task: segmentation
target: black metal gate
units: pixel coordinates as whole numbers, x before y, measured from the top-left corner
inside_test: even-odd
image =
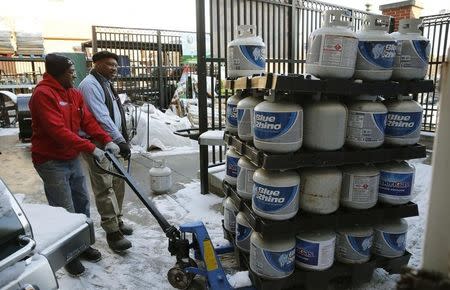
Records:
[[[318,1],[304,0],[206,0],[208,11],[202,9],[205,5],[205,0],[197,0],[197,24],[198,42],[197,47],[201,47],[203,40],[200,36],[205,29],[205,17],[210,19],[210,36],[211,57],[206,58],[204,63],[198,62],[200,118],[200,125],[210,123],[213,129],[221,129],[225,126],[224,111],[226,99],[233,93],[222,89],[222,82],[216,80],[222,80],[226,78],[227,43],[234,39],[236,26],[243,24],[253,24],[257,26],[257,35],[261,36],[266,45],[267,64],[266,68],[267,72],[280,73],[303,73],[306,58],[307,40],[310,33],[320,27],[322,12],[331,9],[338,9],[347,10],[353,19],[353,29],[357,30],[361,26],[363,17],[369,13],[363,11],[335,5]],[[202,183],[202,193],[207,193],[207,165],[223,161],[224,148],[213,148],[211,163],[208,159],[207,149],[201,146],[200,153],[200,171]],[[203,90],[201,85],[202,79],[202,74],[212,76],[210,86],[218,85],[215,91],[219,92],[218,97],[212,97],[209,104],[206,99],[206,83]],[[200,126],[200,133],[207,128]],[[202,52],[199,48],[198,53],[200,58]],[[207,105],[211,108],[207,112]]]
[[[167,108],[174,93],[182,72],[182,53],[181,34],[190,32],[133,28],[94,26],[92,28],[92,41],[83,44],[83,49],[89,57],[97,51],[106,50],[116,53],[119,57],[118,77],[115,84],[119,93],[126,92],[132,100],[148,101],[161,108]]]
[[[423,124],[422,131],[435,132],[438,118],[438,108],[440,97],[439,84],[440,86],[440,65],[447,60],[447,52],[450,28],[450,13],[437,15],[422,17],[424,30],[423,35],[429,39],[431,44],[431,48],[430,61],[427,76],[428,79],[434,80],[436,87],[434,92],[428,93],[420,94],[418,99],[424,109],[423,116]]]

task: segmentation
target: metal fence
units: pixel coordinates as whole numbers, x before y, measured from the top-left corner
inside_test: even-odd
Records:
[[[0,57],[0,88],[10,89],[11,88],[19,88],[22,86],[32,85],[37,84],[38,81],[41,80],[45,70],[44,58],[40,57]]]
[[[132,100],[150,101],[155,105],[166,109],[175,91],[177,82],[180,78],[182,71],[182,62],[181,64],[182,53],[181,34],[191,32],[132,28],[92,26],[92,41],[83,44],[83,49],[89,58],[93,53],[103,50],[107,50],[116,53],[119,57],[118,77],[115,83],[117,89],[119,93],[127,93]]]
[[[446,14],[436,15],[422,17],[423,23],[423,35],[429,39],[431,44],[431,48],[430,61],[427,76],[427,78],[434,80],[436,87],[435,91],[431,93],[420,94],[418,100],[424,108],[423,117],[423,123],[422,130],[432,132],[436,131],[436,127],[438,118],[438,107],[440,96],[439,86],[440,84],[440,68],[442,63],[446,61],[447,57],[447,48],[449,44],[450,20],[450,13]]]

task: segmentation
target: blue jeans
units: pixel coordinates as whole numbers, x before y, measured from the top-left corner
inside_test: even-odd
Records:
[[[89,195],[87,191],[85,177],[82,170],[80,159],[78,157],[71,160],[52,160],[39,164],[33,164],[36,170],[44,183],[44,188],[47,199],[50,206],[64,207],[68,212],[75,213],[80,213],[84,214],[88,217],[90,217],[90,210]]]

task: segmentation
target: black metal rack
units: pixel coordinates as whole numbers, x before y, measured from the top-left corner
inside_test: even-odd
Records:
[[[367,94],[385,96],[396,96],[400,94],[415,94],[434,91],[434,85],[432,80],[402,81],[369,81],[338,79],[318,79],[310,75],[295,74],[281,75],[269,73],[261,76],[246,77],[242,77],[235,80],[226,80],[225,89],[245,90],[243,89],[268,89],[279,92],[316,93],[334,94],[357,95]]]
[[[238,154],[245,156],[254,164],[259,167],[269,170],[277,170],[294,169],[304,167],[312,167],[339,166],[349,164],[358,164],[368,162],[375,163],[386,162],[394,160],[405,160],[409,159],[422,158],[426,157],[426,147],[422,145],[418,144],[400,147],[384,146],[378,148],[365,150],[345,147],[343,149],[335,151],[315,151],[303,149],[293,153],[285,154],[268,153],[257,149],[249,142],[242,141],[236,136],[226,133],[224,139],[226,144],[234,147]]]
[[[276,235],[278,234],[298,232],[301,230],[310,230],[327,229],[334,230],[340,227],[345,227],[354,226],[356,220],[360,226],[366,226],[380,223],[387,219],[411,217],[419,215],[418,206],[412,202],[402,205],[396,205],[378,204],[372,208],[364,210],[359,210],[340,208],[334,213],[323,215],[310,213],[299,210],[296,216],[290,219],[281,221],[276,221],[262,218],[258,216],[253,212],[250,200],[244,200],[237,194],[234,187],[225,182],[223,183],[225,194],[234,200],[240,211],[242,211],[253,229],[263,235],[266,234]]]

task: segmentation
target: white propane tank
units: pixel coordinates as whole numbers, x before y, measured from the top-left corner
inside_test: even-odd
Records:
[[[279,279],[287,277],[293,273],[295,269],[295,247],[296,245],[294,236],[276,235],[269,235],[262,237],[260,233],[254,231],[251,236],[250,253],[250,269],[259,276],[269,279]]]
[[[236,217],[236,246],[243,251],[248,253],[250,250],[250,238],[253,231],[249,223],[242,212],[239,212]]]
[[[355,72],[354,78],[366,80],[386,80],[390,79],[392,75],[394,59],[396,52],[396,41],[388,32],[390,17],[381,15],[367,15],[364,20],[363,28],[357,32],[358,41],[358,49]]]
[[[236,230],[236,215],[237,215],[239,211],[237,206],[233,199],[230,197],[226,197],[228,198],[225,198],[223,203],[224,211],[224,228],[228,231],[234,234]]]
[[[253,175],[255,171],[258,167],[252,164],[246,157],[242,156],[238,162],[238,172],[236,188],[237,193],[241,198],[251,200],[252,196],[254,182],[253,181]]]
[[[427,72],[428,65],[431,46],[430,42],[426,37],[422,36],[422,32],[420,28],[422,25],[422,19],[401,19],[399,22],[398,32],[394,32],[390,34],[397,40],[397,49],[393,69],[392,79],[401,80],[423,79]]]
[[[237,105],[242,98],[241,97],[242,91],[236,91],[236,93],[227,99],[226,116],[226,120],[225,129],[231,133],[233,134],[237,134],[237,124],[238,126],[237,117]]]
[[[389,144],[402,146],[415,144],[419,142],[421,129],[423,107],[418,103],[412,99],[412,96],[398,96],[398,100],[386,101],[385,104],[388,110],[385,134],[385,142]]]
[[[335,256],[337,260],[343,263],[352,264],[358,264],[367,262],[370,259],[373,242],[373,229],[368,227],[363,227],[355,226],[357,227],[340,229],[337,231],[336,246],[336,254]]]
[[[342,173],[340,169],[332,167],[328,167],[324,168],[305,168],[300,171],[301,188],[300,195],[300,208],[308,212],[320,214],[328,214],[337,210],[339,206],[339,199],[342,181]]]
[[[290,170],[282,172],[265,170],[260,168],[256,170],[253,176],[254,185],[252,199],[252,208],[257,215],[272,220],[286,220],[296,215],[299,208],[299,196],[300,178],[297,172]]]
[[[254,116],[255,120],[254,125],[254,144],[256,148],[269,152],[278,153],[285,153],[294,152],[301,148],[303,136],[303,110],[301,106],[295,103],[281,102],[273,102],[265,101],[258,104],[254,109]]]
[[[337,101],[331,100],[316,100],[312,102],[304,105],[304,146],[316,150],[330,151],[339,149],[344,145],[347,122],[347,107]]]
[[[357,52],[358,40],[356,34],[352,31],[350,22],[343,18],[348,17],[343,10],[327,10],[325,13],[322,27],[312,32],[309,36],[305,72],[321,78],[340,78],[349,79],[354,75]]]
[[[226,170],[224,180],[230,184],[232,185],[236,185],[237,181],[238,169],[238,162],[240,158],[240,157],[235,150],[234,147],[230,146],[226,153],[226,162],[225,160]]]
[[[343,177],[340,200],[341,204],[342,205],[348,208],[357,209],[367,209],[373,207],[377,203],[380,172],[374,165],[351,165],[342,167]]]
[[[227,69],[228,73],[228,77],[236,78],[238,77],[249,76],[256,74],[264,73],[266,64],[265,45],[261,37],[256,36],[256,25],[241,25],[237,27],[236,34],[236,39],[228,43]]]
[[[237,105],[237,129],[238,135],[241,140],[248,141],[252,141],[254,133],[253,131],[254,121],[254,109],[256,105],[263,101],[263,95],[257,92],[252,95],[245,98],[240,101]]]
[[[415,174],[415,167],[404,161],[396,161],[378,165],[380,172],[379,190],[378,199],[382,202],[396,205],[401,204],[405,204],[411,200],[412,196]]]
[[[384,134],[386,125],[387,109],[385,105],[376,101],[377,97],[375,96],[362,95],[357,97],[355,101],[348,106],[348,116],[346,140],[346,144],[355,147],[364,149],[380,147],[384,141]]]
[[[405,253],[406,245],[406,239],[408,227],[408,224],[405,219],[399,219],[395,220],[391,220],[375,226],[374,230],[373,253],[380,256],[391,258],[400,257]]]
[[[296,235],[296,258],[295,258],[297,266],[310,270],[325,270],[331,267],[334,263],[334,259],[336,235],[333,231],[321,230],[320,231],[306,232],[302,232]]]
[[[166,167],[164,160],[155,160],[153,163],[153,167],[149,170],[150,182],[150,186],[152,191],[156,193],[162,193],[170,191],[172,184],[172,172],[170,168]]]

